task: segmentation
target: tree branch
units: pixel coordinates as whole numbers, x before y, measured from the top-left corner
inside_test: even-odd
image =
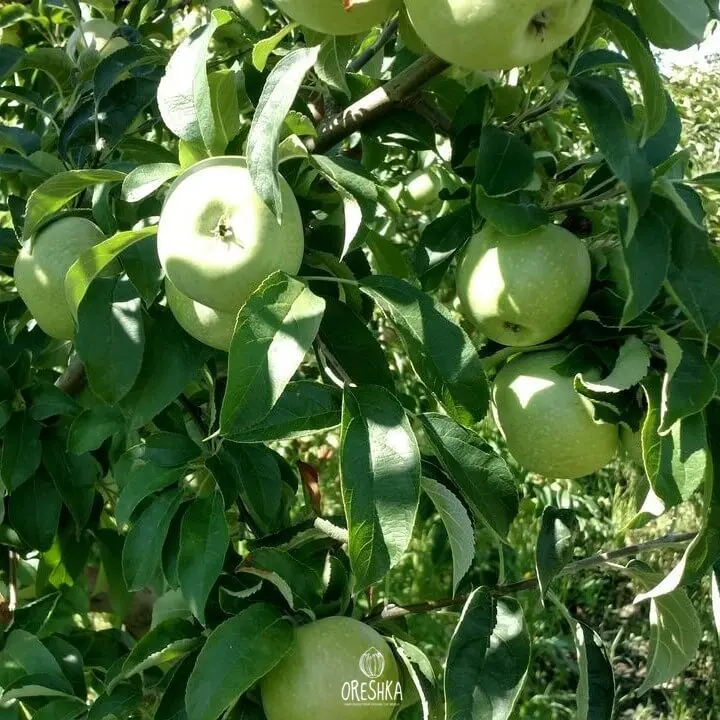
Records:
[[[597,554],[570,563],[559,573],[558,577],[568,576],[581,570],[594,568],[615,560],[630,557],[643,552],[667,548],[678,545],[685,545],[695,539],[697,533],[686,533],[675,535],[669,535],[647,542],[628,546],[615,550]],[[390,604],[372,613],[365,619],[369,622],[376,622],[395,619],[409,615],[425,613],[464,605],[470,595],[465,595],[439,600],[401,606]],[[531,578],[513,583],[500,584],[489,589],[495,595],[507,595],[537,588],[538,582],[537,575]]]
[[[314,520],[313,524],[315,528],[332,539],[342,543],[347,543],[349,540],[349,534],[347,529],[338,526],[325,519],[319,517]]]
[[[429,80],[449,67],[446,62],[432,55],[425,55],[419,59],[383,86],[371,92],[338,114],[319,125],[317,138],[307,138],[306,146],[312,153],[323,153],[366,124],[388,112],[394,105],[411,95]]]

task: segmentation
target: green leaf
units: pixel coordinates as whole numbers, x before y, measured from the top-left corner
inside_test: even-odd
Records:
[[[99,465],[90,454],[78,455],[67,452],[67,444],[60,436],[50,435],[46,433],[43,438],[42,461],[64,503],[69,510],[79,530],[85,527],[90,517],[95,496],[95,485],[100,473]]]
[[[189,720],[185,708],[185,692],[190,675],[195,665],[197,655],[193,653],[185,657],[181,662],[176,665],[171,678],[163,694],[154,716],[154,720]]]
[[[615,174],[627,187],[633,202],[631,209],[630,233],[633,233],[638,217],[645,212],[650,201],[652,179],[651,168],[641,153],[636,141],[630,136],[622,108],[617,99],[617,89],[624,93],[616,81],[610,78],[598,76],[584,77],[572,79],[571,87],[591,132],[593,140]]]
[[[283,57],[273,69],[268,77],[257,105],[248,137],[246,153],[249,171],[256,191],[265,204],[273,211],[279,220],[282,216],[282,200],[280,188],[278,165],[278,144],[284,120],[294,101],[304,77],[317,60],[320,46],[312,48],[300,48],[293,50]]]
[[[667,364],[666,374],[663,383],[661,415],[661,423],[658,431],[660,435],[667,434],[678,420],[703,410],[714,397],[716,389],[716,379],[712,369],[702,352],[702,348],[692,341],[675,339],[657,327],[656,329]]]
[[[159,295],[162,285],[163,273],[157,253],[156,237],[148,236],[127,248],[119,255],[122,266],[130,280],[141,296],[146,307],[150,307]]]
[[[60,593],[56,592],[43,596],[38,599],[25,604],[17,608],[14,615],[13,626],[14,629],[21,629],[38,636],[42,633],[57,607],[60,599]]]
[[[692,179],[692,183],[714,190],[720,190],[720,171],[716,171],[698,176]]]
[[[186,705],[188,720],[215,720],[229,708],[249,689],[281,660],[290,648],[293,638],[292,625],[273,607],[263,604],[256,604],[218,626],[212,633],[201,651],[187,684]]]
[[[96,278],[88,289],[78,309],[78,326],[75,340],[77,351],[84,364],[92,393],[108,404],[117,403],[132,387],[141,369],[145,340],[141,300],[134,286],[125,278],[116,277],[111,279]]]
[[[40,422],[54,416],[61,415],[75,415],[79,412],[80,407],[73,398],[52,383],[44,381],[40,381],[27,390],[28,397],[29,413],[31,418]]]
[[[114,530],[106,529],[101,529],[96,532],[98,548],[104,574],[107,579],[110,604],[114,614],[120,617],[124,617],[132,606],[133,596],[128,590],[122,571],[122,552],[125,538]]]
[[[672,221],[668,211],[668,201],[653,194],[649,207],[639,219],[633,233],[628,233],[628,213],[626,207],[618,206],[618,213],[622,236],[622,251],[627,282],[627,297],[621,321],[624,326],[634,320],[651,305],[660,292],[666,280],[670,261],[672,242]]]
[[[245,508],[262,535],[279,530],[283,526],[288,490],[293,498],[295,492],[288,484],[283,474],[284,460],[272,450],[260,445],[242,445],[231,442],[225,442],[221,452],[206,461],[207,468],[211,471],[226,497],[226,504],[230,504],[238,493]],[[230,489],[227,493],[224,487],[230,485]]]
[[[591,392],[616,394],[629,389],[638,384],[645,378],[650,366],[651,354],[649,348],[637,336],[630,336],[621,347],[613,371],[603,380],[592,383],[582,378],[582,385]]]
[[[8,514],[10,522],[22,539],[32,548],[43,551],[49,550],[52,545],[58,527],[62,502],[61,498],[52,481],[46,472],[39,470],[26,482],[11,494]]]
[[[48,703],[38,710],[34,715],[34,720],[76,720],[84,715],[87,711],[87,707],[84,702],[77,698],[59,698]]]
[[[362,281],[362,290],[376,301],[398,332],[415,371],[421,380],[454,418],[460,422],[467,423],[481,420],[487,412],[489,401],[489,392],[482,364],[476,350],[466,333],[452,321],[448,312],[430,296],[405,281],[386,276],[371,276]]]
[[[483,129],[480,139],[474,181],[488,197],[506,196],[525,187],[532,178],[534,170],[534,160],[531,148],[519,138],[499,128],[488,126]]]
[[[453,592],[455,593],[462,579],[470,568],[475,557],[475,545],[473,525],[467,512],[463,505],[450,489],[430,477],[422,477],[421,482],[422,489],[434,505],[447,532],[453,560]]]
[[[134,43],[117,50],[102,58],[95,69],[92,78],[95,102],[99,103],[119,81],[127,77],[132,70],[150,65],[163,66],[167,63],[167,57],[163,52],[149,44]],[[112,12],[111,19],[115,9],[111,7]]]
[[[517,514],[519,506],[519,494],[515,480],[503,459],[495,453],[491,447],[472,431],[459,425],[450,418],[439,414],[425,414],[419,418],[443,468],[453,483],[458,489],[476,517],[502,537],[506,536],[510,526]]]
[[[219,144],[219,131],[213,111],[206,65],[209,58],[209,45],[215,30],[230,20],[232,15],[225,13],[212,13],[209,23],[194,30],[189,36],[174,52],[167,66],[166,71],[158,87],[157,100],[160,113],[165,124],[175,135],[187,142],[203,146],[212,154]]]
[[[223,153],[232,139],[239,133],[241,126],[241,116],[238,97],[238,74],[232,70],[227,68],[211,73],[208,78],[212,108],[216,127],[215,138],[212,150],[212,155],[219,155]]]
[[[444,683],[447,718],[466,718],[474,720],[507,720],[510,716],[526,678],[530,657],[530,641],[520,605],[512,598],[494,598],[485,587],[475,589],[468,599],[452,637],[447,658]]]
[[[687,223],[679,223],[679,229],[673,234],[672,257],[668,273],[666,286],[685,314],[703,334],[708,334],[714,329],[720,326],[720,260],[713,250],[706,233]]]
[[[699,648],[702,632],[702,626],[695,610],[685,590],[678,588],[667,594],[650,600],[650,652],[643,682],[636,692],[640,697],[654,687],[670,680],[680,674],[694,658]],[[653,572],[641,563],[631,562],[628,569],[641,585],[649,589],[663,577],[660,573]],[[639,595],[635,602],[640,601]]]
[[[480,187],[476,187],[473,196],[476,210],[479,215],[503,232],[512,236],[524,235],[551,222],[550,214],[544,209],[531,202],[504,197],[500,198],[492,198],[486,195]]]
[[[255,43],[252,50],[252,65],[260,72],[264,71],[269,57],[276,48],[286,36],[299,26],[297,23],[292,22],[283,26],[280,30],[270,37],[264,38]]]
[[[121,488],[120,494],[115,509],[115,514],[118,526],[122,527],[130,521],[131,515],[144,499],[155,493],[181,481],[187,473],[186,467],[162,467],[148,461],[132,472],[128,480]]]
[[[352,382],[358,385],[367,384],[381,385],[392,391],[394,384],[385,354],[376,337],[361,317],[346,304],[327,297],[325,310],[319,331],[319,337],[323,354],[328,355],[334,365],[336,361]]]
[[[642,28],[634,15],[620,7],[604,3],[597,11],[599,15],[608,26],[619,44],[629,58],[636,72],[642,89],[645,113],[645,137],[652,136],[661,129],[665,121],[667,110],[666,96],[663,79],[660,75],[653,55]]]
[[[176,489],[171,489],[155,497],[151,503],[139,516],[131,528],[126,538],[122,554],[123,573],[129,590],[140,590],[150,583],[160,568],[162,548],[173,517],[179,508],[182,501],[182,493]]]
[[[125,173],[119,171],[103,169],[94,170],[72,170],[57,174],[45,181],[30,194],[27,203],[22,239],[26,240],[30,239],[47,219],[84,190],[95,185],[107,183],[120,182],[124,179]]]
[[[410,540],[418,506],[421,474],[419,449],[409,422],[400,403],[384,388],[370,385],[346,389],[343,400],[340,461],[343,500],[349,533],[348,552],[358,587],[365,587],[381,579],[401,558]]]
[[[42,427],[26,410],[14,412],[5,426],[2,445],[0,452],[0,480],[7,490],[12,493],[30,478],[40,465],[42,450],[40,440],[40,435]]]
[[[201,623],[205,624],[205,605],[210,592],[222,569],[229,543],[229,532],[224,513],[224,504],[222,494],[216,489],[207,497],[194,500],[184,515],[182,520],[178,561],[178,575],[181,591],[191,610]]]
[[[644,30],[654,45],[661,48],[671,48],[679,50],[683,50],[701,42],[704,37],[705,28],[710,18],[708,7],[702,0],[633,0],[633,4]]]
[[[187,384],[195,378],[212,352],[210,348],[194,340],[183,331],[167,310],[156,314],[146,327],[145,332],[146,340],[142,366],[136,382],[131,389],[120,401],[119,406],[125,415],[130,429],[135,429],[147,424],[159,413],[179,396]]]
[[[130,203],[136,203],[151,195],[169,180],[175,178],[182,171],[179,164],[159,162],[140,166],[131,171],[123,180],[122,195],[123,200]]]
[[[32,634],[23,630],[15,629],[7,637],[4,648],[0,654],[4,671],[13,668],[20,671],[20,675],[41,675],[50,676],[60,679],[64,679],[61,669],[52,653],[43,645],[39,639]],[[68,684],[68,693],[73,691]]]
[[[66,298],[73,314],[76,318],[81,303],[93,280],[122,252],[135,243],[156,233],[157,227],[149,227],[141,230],[137,230],[120,232],[88,249],[75,261],[68,271],[65,278],[65,290]]]
[[[332,90],[344,96],[348,101],[351,95],[346,78],[346,69],[357,45],[357,38],[353,36],[335,36],[329,35],[324,38],[320,48],[319,54],[314,66],[315,72],[320,80]]]
[[[175,661],[189,652],[202,643],[200,628],[196,624],[181,618],[171,618],[160,623],[143,636],[133,648],[123,663],[122,668],[123,676],[127,678],[140,673],[152,667]]]
[[[108,717],[119,718],[131,717],[140,705],[143,698],[142,687],[137,683],[121,683],[113,688],[111,692],[106,691],[100,694],[91,705],[86,720],[107,720]]]
[[[551,583],[572,559],[579,532],[579,524],[575,514],[572,510],[547,506],[543,511],[540,530],[535,549],[535,564],[539,587],[543,597],[547,593]]]
[[[681,501],[688,501],[705,480],[709,467],[709,452],[705,419],[702,413],[695,413],[674,424],[671,430],[671,435],[673,444],[672,473]]]
[[[95,405],[77,416],[70,427],[68,438],[68,451],[76,455],[80,455],[97,449],[110,437],[116,433],[121,432],[125,429],[125,420],[120,410],[114,406]]]
[[[328,430],[339,425],[341,421],[341,391],[333,386],[305,380],[289,383],[270,412],[260,423],[242,432],[228,436],[229,440],[242,443],[258,443],[276,440],[297,438]]]
[[[615,708],[615,680],[612,667],[601,637],[590,627],[584,623],[575,619],[558,599],[552,593],[550,597],[569,625],[575,646],[579,675],[576,697],[578,720],[612,720]]]
[[[221,409],[220,430],[223,435],[239,433],[258,424],[269,413],[302,362],[318,331],[325,306],[325,301],[315,295],[302,283],[281,272],[276,272],[265,280],[250,297],[238,314],[237,322],[229,353],[227,386]]]

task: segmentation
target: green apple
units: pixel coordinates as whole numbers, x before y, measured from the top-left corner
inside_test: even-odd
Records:
[[[587,249],[579,238],[559,226],[550,225],[521,236],[508,236],[487,223],[482,231],[471,239],[459,264],[457,275],[457,292],[464,314],[490,339],[508,346],[529,346],[544,342],[560,333],[572,323],[587,295],[591,279],[591,260]]]
[[[179,292],[169,279],[165,281],[165,289],[168,306],[178,322],[188,334],[207,345],[220,350],[229,351],[230,346],[235,326],[236,314],[219,311],[195,301]]]
[[[406,178],[401,197],[402,202],[407,208],[419,211],[423,210],[431,206],[437,202],[439,198],[439,194],[443,186],[442,181],[435,168],[431,167],[425,169],[419,170],[411,174]]]
[[[262,703],[267,720],[390,720],[402,698],[402,689],[397,664],[387,643],[374,629],[356,619],[333,616],[296,629],[292,647],[282,660],[261,682]]]
[[[118,27],[115,23],[102,19],[92,19],[81,23],[80,28],[75,29],[68,40],[66,48],[67,54],[76,61],[82,52],[89,49],[99,53],[101,57],[105,57],[118,50],[127,46],[127,41],[120,37],[111,37]]]
[[[430,52],[424,42],[420,39],[410,21],[405,8],[402,7],[399,17],[399,35],[407,49],[416,54],[420,55]]]
[[[279,270],[295,275],[301,265],[304,248],[303,226],[299,208],[288,183],[281,177],[282,217],[280,222],[255,192],[244,157],[211,157],[196,164],[177,179],[168,192],[161,212],[157,237],[158,254],[165,272],[180,293],[202,304],[227,313],[236,313],[250,295],[267,276]]]
[[[594,422],[591,402],[575,391],[572,378],[561,375],[552,368],[566,358],[566,352],[553,350],[527,353],[510,360],[498,374],[493,385],[493,415],[506,441],[508,450],[523,468],[549,478],[577,478],[593,473],[605,466],[616,454],[618,443],[618,431],[615,425]],[[598,380],[601,374],[592,367],[583,372],[584,377]]]
[[[331,35],[351,35],[367,31],[387,19],[396,9],[398,5],[397,0],[275,0],[275,5],[290,18],[314,31]]]
[[[642,430],[633,431],[623,424],[620,428],[620,444],[626,456],[633,462],[642,466],[644,465],[642,442]]]
[[[64,217],[46,226],[35,237],[31,251],[22,248],[15,263],[14,275],[17,291],[42,330],[51,337],[62,339],[72,339],[74,332],[73,318],[66,298],[64,282],[67,271],[83,252],[104,239],[104,234],[94,223],[82,217]]]
[[[438,56],[452,64],[475,70],[501,70],[528,65],[553,52],[576,34],[587,17],[593,0],[406,0],[405,5],[411,21],[420,39]]]
[[[235,9],[242,17],[246,19],[255,30],[259,31],[263,29],[268,19],[268,15],[263,5],[261,0],[211,0],[208,4],[208,9],[212,10],[216,8],[231,7]]]

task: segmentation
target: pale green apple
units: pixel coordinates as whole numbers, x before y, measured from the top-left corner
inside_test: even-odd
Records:
[[[265,25],[268,19],[268,15],[261,0],[210,0],[207,7],[211,10],[216,8],[231,7],[235,9],[242,17],[246,19],[255,30],[260,31]]]
[[[275,5],[290,18],[314,31],[331,35],[351,35],[367,31],[385,21],[398,7],[398,0],[275,0]]]
[[[528,65],[553,52],[576,34],[587,17],[593,0],[405,0],[406,9],[417,34],[430,50],[449,63],[474,70],[501,70]]]
[[[407,10],[403,7],[399,16],[399,35],[407,49],[416,54],[421,55],[429,52],[427,47],[417,34],[407,14]]]
[[[620,426],[620,440],[621,446],[626,456],[633,462],[639,465],[644,465],[642,442],[642,429],[637,431],[633,431],[624,425]]]
[[[73,318],[66,298],[64,281],[67,271],[83,252],[104,239],[104,234],[94,223],[82,217],[64,217],[46,226],[35,236],[30,253],[24,247],[20,252],[15,263],[14,276],[18,292],[42,330],[49,336],[60,339],[72,339],[74,332]]]
[[[472,238],[459,264],[457,276],[457,291],[464,314],[490,339],[508,346],[529,346],[544,342],[560,333],[572,323],[587,295],[591,279],[591,263],[588,250],[579,238],[559,226],[550,225],[521,236],[508,236],[487,223],[482,231]]]
[[[572,377],[565,377],[552,369],[567,356],[563,351],[540,351],[521,355],[509,361],[498,374],[493,385],[493,415],[506,441],[508,450],[523,468],[549,478],[578,478],[595,472],[610,462],[616,453],[618,444],[618,431],[615,425],[594,422],[591,402],[575,391]],[[585,378],[599,379],[601,373],[589,368],[582,373]]]
[[[396,705],[402,701],[402,687],[396,662],[386,640],[369,625],[348,617],[330,617],[296,629],[292,647],[282,660],[261,682],[262,703],[267,720],[390,720],[394,715]],[[370,699],[370,695],[382,686],[384,698]]]
[[[304,241],[302,220],[297,202],[287,182],[281,178],[282,215],[281,223],[255,192],[244,157],[213,157],[198,163],[178,178],[168,192],[161,212],[157,237],[158,254],[165,272],[180,293],[202,304],[227,313],[237,313],[249,296],[267,276],[279,269],[293,275],[299,270],[304,250]]]
[[[401,199],[405,206],[410,209],[421,211],[431,206],[438,201],[440,192],[443,186],[442,181],[436,169],[432,167],[419,170],[411,174],[405,179]]]
[[[218,311],[195,301],[179,292],[168,278],[165,282],[165,289],[168,306],[178,322],[188,334],[208,346],[225,351],[229,350],[235,326],[236,314]]]
[[[122,48],[127,47],[128,43],[124,38],[111,36],[119,28],[115,23],[102,19],[92,19],[81,23],[80,28],[75,29],[68,40],[66,50],[69,56],[75,61],[84,50],[92,50],[99,53],[101,57],[105,57]]]

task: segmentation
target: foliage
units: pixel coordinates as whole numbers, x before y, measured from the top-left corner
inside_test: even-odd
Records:
[[[375,626],[393,647],[407,702],[392,712],[398,720],[558,717],[604,718],[657,703],[671,713],[674,700],[657,694],[700,657],[710,670],[690,673],[703,692],[676,697],[703,712],[717,706],[717,649],[720,561],[720,255],[717,250],[717,84],[661,77],[649,44],[684,49],[699,41],[718,8],[711,0],[598,0],[580,32],[552,55],[527,68],[488,73],[465,71],[407,48],[393,18],[364,34],[329,37],[300,27],[273,7],[259,30],[234,6],[209,10],[204,2],[35,0],[0,6],[0,441],[0,524],[3,639],[0,645],[0,718],[264,718],[257,684],[291,651],[294,625],[345,614]],[[569,380],[596,420],[640,433],[644,467],[619,459],[592,477],[568,482],[526,472],[507,451],[489,413],[493,377],[513,355],[534,350],[495,345],[458,312],[454,270],[468,240],[488,222],[510,239],[553,221],[582,238],[594,262],[591,289],[574,323],[550,343],[565,359],[553,369]],[[188,336],[167,306],[155,232],[169,186],[186,170],[207,157],[244,155],[256,195],[279,219],[291,187],[305,226],[305,255],[297,277],[278,270],[264,278],[237,313],[229,354]],[[76,257],[63,279],[73,340],[48,338],[18,294],[12,274],[16,257],[59,217],[91,219],[105,238]],[[67,53],[90,16],[113,21],[118,42]],[[430,168],[433,193],[409,200],[405,185]],[[370,678],[379,663],[376,649],[358,667]],[[643,673],[622,672],[637,661]]]

